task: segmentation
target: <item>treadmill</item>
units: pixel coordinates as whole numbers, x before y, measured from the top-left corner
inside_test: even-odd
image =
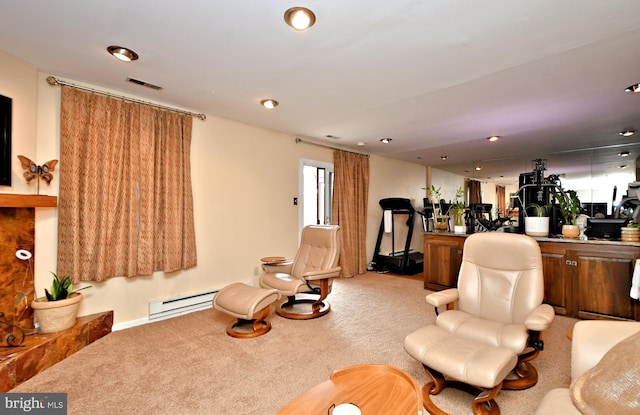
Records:
[[[413,251],[410,247],[412,238],[414,223],[414,216],[416,212],[409,199],[401,198],[388,198],[379,200],[380,205],[383,210],[383,214],[380,226],[376,245],[371,265],[374,270],[380,272],[391,272],[403,275],[411,275],[419,273],[423,271],[423,253]],[[395,246],[395,215],[406,215],[407,219],[405,223],[407,227],[405,244],[402,250],[396,251]],[[381,244],[385,233],[385,212],[390,215],[391,237],[392,250],[387,254],[382,254],[380,251]]]

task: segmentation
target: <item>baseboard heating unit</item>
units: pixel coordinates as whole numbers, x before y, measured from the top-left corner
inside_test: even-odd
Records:
[[[207,309],[212,307],[212,299],[219,290],[215,290],[189,295],[163,300],[149,302],[149,320],[154,320],[172,317],[196,311]]]

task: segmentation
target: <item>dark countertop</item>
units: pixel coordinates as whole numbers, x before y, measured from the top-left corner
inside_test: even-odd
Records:
[[[565,238],[561,236],[557,236],[555,237],[533,237],[536,241],[543,242],[572,243],[580,243],[598,245],[608,245],[629,246],[633,246],[640,247],[640,243],[636,242],[623,242],[619,240],[604,239],[596,238],[590,238],[586,240],[575,239],[569,238]],[[443,235],[455,237],[466,237],[470,235],[466,234],[458,234],[451,232],[426,232],[423,234],[439,235]]]

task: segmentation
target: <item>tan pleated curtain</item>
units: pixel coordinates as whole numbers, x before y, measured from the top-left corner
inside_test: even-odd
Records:
[[[340,258],[341,276],[350,278],[356,275],[366,273],[366,229],[368,194],[369,176],[369,157],[338,150],[334,154],[334,184],[332,208],[333,214],[333,224],[340,224],[342,237],[342,250]]]
[[[504,186],[496,186],[496,190],[497,208],[500,214],[500,215],[505,216],[506,214],[506,190]]]
[[[193,214],[193,201],[190,172],[191,116],[64,86],[62,90],[60,132],[60,179],[57,272],[70,274],[76,282],[80,280],[100,281],[117,276],[131,277],[151,274],[155,271],[172,272],[192,267],[197,263]]]

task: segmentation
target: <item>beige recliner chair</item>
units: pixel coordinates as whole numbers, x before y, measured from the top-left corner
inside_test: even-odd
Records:
[[[496,232],[471,234],[465,241],[457,287],[427,295],[426,301],[435,307],[437,316],[435,324],[417,330],[405,338],[405,350],[413,357],[422,362],[425,369],[434,381],[424,387],[425,406],[430,412],[438,410],[429,398],[429,394],[437,394],[443,387],[473,385],[480,392],[473,404],[475,413],[485,413],[487,406],[496,406],[493,398],[501,388],[522,389],[533,386],[537,381],[537,370],[528,362],[536,357],[544,347],[539,333],[551,326],[554,316],[553,307],[542,303],[544,293],[542,263],[540,248],[535,240],[525,235]],[[447,309],[439,312],[439,306]]]
[[[571,357],[571,384],[564,388],[552,389],[546,394],[534,415],[581,415],[585,413],[630,414],[640,413],[640,389],[638,375],[640,368],[637,357],[640,353],[640,339],[631,337],[640,332],[640,322],[632,321],[617,321],[585,320],[576,323],[572,332]]]
[[[330,305],[326,299],[331,290],[333,278],[338,277],[341,268],[337,265],[340,256],[341,242],[340,227],[336,225],[310,225],[303,229],[299,248],[294,260],[277,264],[263,264],[264,273],[261,275],[259,283],[262,288],[276,289],[281,296],[286,296],[287,300],[276,308],[276,313],[286,318],[295,319],[311,319],[326,315],[330,310]]]

